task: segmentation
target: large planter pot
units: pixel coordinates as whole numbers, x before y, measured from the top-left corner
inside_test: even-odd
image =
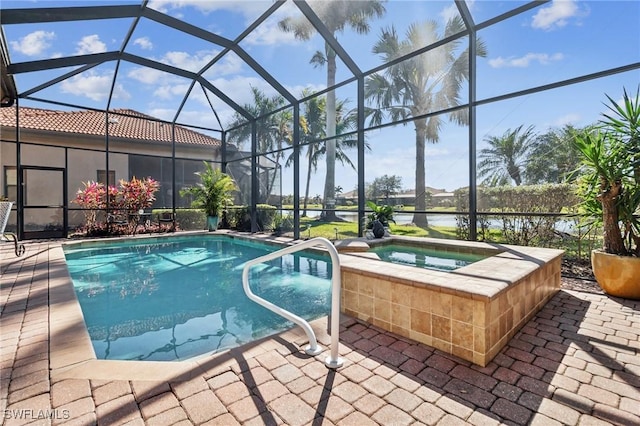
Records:
[[[593,250],[591,256],[592,267],[596,280],[604,292],[612,296],[631,299],[640,300],[640,258],[628,256],[620,256],[611,254],[598,250]]]
[[[219,219],[219,217],[217,216],[207,216],[207,226],[209,231],[216,231],[218,227]]]

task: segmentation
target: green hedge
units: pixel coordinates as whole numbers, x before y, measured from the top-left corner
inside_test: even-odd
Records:
[[[248,206],[232,206],[227,208],[226,214],[226,218],[229,228],[240,231],[251,231],[251,218],[250,211]],[[265,204],[257,204],[257,223],[259,231],[270,231],[274,229],[274,221],[276,217],[277,207]]]
[[[198,209],[176,209],[176,221],[178,229],[183,230],[202,230],[206,229],[206,216],[204,212]],[[166,212],[172,213],[173,209],[154,209],[152,212],[153,218],[152,220],[157,222],[159,214]]]

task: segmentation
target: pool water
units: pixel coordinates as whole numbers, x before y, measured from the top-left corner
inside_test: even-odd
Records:
[[[455,252],[415,246],[392,244],[388,244],[372,248],[368,252],[373,252],[379,256],[381,260],[393,263],[407,265],[417,267],[442,271],[452,271],[489,257],[485,255]]]
[[[97,358],[127,360],[180,360],[207,353],[232,348],[291,327],[292,323],[249,300],[242,289],[242,270],[246,261],[277,250],[276,246],[217,236],[191,236],[151,243],[131,242],[89,247],[85,244],[77,249],[64,247],[67,264]],[[330,312],[331,257],[299,252],[251,268],[250,283],[254,293],[308,320],[326,315]]]

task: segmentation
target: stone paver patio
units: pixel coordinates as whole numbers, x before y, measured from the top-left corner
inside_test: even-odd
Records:
[[[345,317],[340,337],[344,366],[333,372],[322,363],[328,351],[313,359],[299,349],[305,341],[303,334],[292,331],[203,360],[194,370],[160,380],[149,377],[130,380],[110,379],[124,374],[117,369],[85,372],[77,378],[52,373],[50,351],[56,328],[50,324],[50,282],[60,265],[50,261],[51,249],[60,244],[53,242],[26,242],[27,253],[16,259],[11,244],[0,244],[0,403],[3,424],[146,425],[260,425],[264,424],[309,425],[418,425],[422,424],[461,425],[526,424],[543,425],[640,425],[640,302],[612,298],[605,295],[562,289],[509,343],[487,367],[481,368],[468,362],[360,322]],[[326,345],[328,336],[319,336],[320,342]]]

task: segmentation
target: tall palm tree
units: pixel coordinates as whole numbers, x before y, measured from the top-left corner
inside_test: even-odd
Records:
[[[326,98],[322,96],[317,96],[307,100],[303,104],[303,112],[301,118],[301,127],[300,142],[307,145],[306,156],[308,161],[304,204],[302,216],[306,216],[309,194],[311,173],[317,170],[317,166],[322,156],[326,155],[326,142],[315,142],[326,137],[325,117],[327,113]],[[355,110],[346,111],[347,100],[338,100],[336,104],[336,129],[338,135],[355,129],[357,125],[357,115]],[[357,140],[338,136],[335,140],[335,157],[341,164],[349,166],[355,170],[355,166],[345,151],[357,147]],[[313,93],[305,89],[301,97],[309,97]],[[289,166],[293,161],[293,153],[287,160],[285,166]],[[370,149],[369,145],[365,142],[365,149]]]
[[[436,144],[439,140],[439,132],[444,116],[440,115],[424,118],[425,114],[459,105],[459,95],[463,82],[469,78],[469,48],[459,51],[460,46],[464,39],[460,38],[386,68],[384,72],[369,76],[365,83],[365,95],[374,105],[367,112],[372,125],[380,124],[384,116],[388,115],[395,121],[412,117],[416,132],[415,211],[413,221],[417,226],[427,227],[426,214],[420,212],[426,210],[425,149],[426,140]],[[377,42],[373,48],[373,53],[381,55],[385,63],[394,61],[418,49],[458,33],[465,29],[464,23],[460,17],[454,17],[448,21],[441,35],[437,22],[432,20],[422,23],[414,23],[408,28],[405,40],[400,40],[394,27],[383,29]],[[468,125],[468,116],[465,110],[448,114],[449,118],[460,125]],[[486,56],[486,50],[483,42],[478,39],[476,43],[477,56]]]
[[[328,1],[314,1],[313,6],[315,12],[331,34],[335,37],[338,32],[343,32],[347,26],[360,34],[366,34],[370,31],[369,21],[373,18],[382,16],[385,12],[382,0],[367,0],[363,1],[345,0],[332,0]],[[335,175],[336,139],[328,139],[326,145],[326,158],[327,172],[325,181],[324,196],[325,209],[328,200],[335,200]],[[303,40],[309,40],[315,32],[315,28],[305,17],[295,18],[288,17],[279,22],[279,27],[286,32],[293,32],[296,38]],[[327,87],[335,86],[336,68],[336,54],[326,42],[324,52],[316,52],[310,62],[316,66],[326,66],[327,76]],[[327,93],[326,106],[326,137],[330,138],[336,135],[336,99],[334,90]],[[329,221],[337,219],[335,212],[325,211],[324,218]]]
[[[524,171],[529,160],[531,150],[534,146],[535,135],[532,125],[523,131],[522,125],[514,130],[509,129],[500,137],[492,136],[485,138],[485,142],[489,143],[489,147],[481,150],[479,154],[478,172],[479,176],[485,178],[483,182],[492,186],[508,184],[511,179],[517,187],[522,184]]]
[[[308,162],[303,211],[302,216],[306,216],[309,196],[310,180],[312,171],[316,171],[319,160],[323,152],[321,144],[312,141],[323,138],[325,134],[324,121],[326,114],[326,97],[317,96],[306,101],[303,106],[304,110],[302,118],[306,124],[301,133],[300,139],[302,143],[307,143],[307,148],[306,155]],[[312,94],[308,91],[303,91],[303,98]]]
[[[272,151],[276,151],[267,155],[274,165],[272,169],[267,170],[265,181],[259,179],[260,184],[264,186],[263,190],[260,195],[260,202],[267,202],[272,191],[277,176],[277,172],[280,168],[280,163],[284,158],[283,148],[292,145],[292,127],[293,115],[290,109],[286,109],[266,116],[256,121],[256,134],[258,146],[258,152],[262,153]],[[258,88],[252,87],[253,103],[244,105],[244,109],[254,117],[260,117],[286,105],[286,101],[281,95],[268,96]],[[243,143],[251,138],[251,125],[241,125],[247,121],[242,115],[235,113],[228,127],[232,128],[240,126],[236,131],[229,133],[229,142],[234,143],[240,147]],[[271,175],[268,170],[274,171]]]

